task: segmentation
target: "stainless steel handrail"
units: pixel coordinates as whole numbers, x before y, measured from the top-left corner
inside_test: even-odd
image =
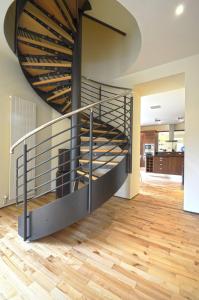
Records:
[[[92,108],[101,104],[105,102],[109,102],[121,97],[127,96],[132,92],[129,90],[127,91],[126,91],[113,97],[107,98],[97,102],[71,112],[55,119],[44,124],[25,135],[21,138],[15,143],[11,146],[10,150],[10,154],[13,154],[16,147],[25,141],[32,136],[36,134],[42,130],[56,123],[72,116],[79,113]]]

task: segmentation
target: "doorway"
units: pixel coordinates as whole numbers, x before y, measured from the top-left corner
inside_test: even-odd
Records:
[[[139,90],[141,101],[141,121],[140,144],[140,171],[141,187],[146,186],[156,187],[164,190],[165,194],[171,190],[181,191],[182,195],[181,204],[183,208],[184,158],[185,147],[184,143],[185,131],[185,92],[184,73],[169,77],[139,85]]]

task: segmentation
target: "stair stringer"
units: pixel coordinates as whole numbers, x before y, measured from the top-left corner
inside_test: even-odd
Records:
[[[89,189],[88,184],[82,188],[76,191],[75,192],[48,204],[36,209],[29,213],[28,223],[30,221],[28,228],[30,228],[29,236],[29,240],[32,241],[37,240],[46,236],[50,235],[67,227],[71,225],[85,217],[89,215],[88,206],[88,197]],[[92,197],[92,204],[91,211],[95,210],[108,200],[109,200],[111,196],[115,194],[125,181],[127,177],[127,157],[124,157],[117,166],[113,168],[107,173],[93,182]],[[23,237],[23,224],[24,220],[23,215],[18,218],[19,227],[18,228],[18,232],[21,237]],[[111,184],[109,183],[111,178]]]

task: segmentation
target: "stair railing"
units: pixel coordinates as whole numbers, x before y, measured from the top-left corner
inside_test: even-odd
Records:
[[[93,182],[101,177],[122,161],[122,159],[127,158],[127,173],[131,173],[132,137],[133,99],[130,90],[122,90],[112,87],[107,87],[104,85],[82,78],[81,101],[84,106],[77,110],[68,113],[41,126],[27,134],[16,142],[11,148],[12,155],[15,155],[15,149],[21,147],[24,149],[20,156],[16,157],[16,205],[23,205],[23,212],[19,233],[26,240],[31,239],[31,212],[29,208],[34,209],[31,205],[32,201],[27,201],[40,198],[42,203],[45,203],[46,199],[45,195],[48,195],[48,201],[54,201],[78,190],[85,186],[88,186],[88,195],[87,210],[89,214],[93,210],[92,203],[92,196]],[[71,133],[74,127],[80,128],[79,139],[81,144],[74,146],[79,149],[78,156],[71,155],[72,151],[77,149],[71,148],[72,140]],[[80,122],[74,126],[71,126],[70,118],[75,115],[80,116]],[[76,169],[71,169],[71,157],[78,162]],[[35,146],[29,146],[29,141],[34,137],[36,141]]]

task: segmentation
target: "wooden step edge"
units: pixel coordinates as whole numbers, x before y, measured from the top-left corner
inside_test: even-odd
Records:
[[[38,86],[50,83],[60,82],[63,81],[67,81],[71,80],[71,76],[67,76],[65,77],[61,77],[50,79],[40,81],[36,82],[33,82],[32,85],[34,86]]]
[[[33,4],[29,2],[25,9],[27,12],[34,16],[39,20],[46,24],[46,28],[48,29],[48,27],[52,28],[52,29],[67,40],[71,43],[73,44],[74,42],[73,38],[63,29],[58,25],[51,19],[47,16],[38,8]]]
[[[79,175],[83,175],[84,177],[89,178],[89,174],[83,171],[78,170],[77,172]],[[96,180],[99,178],[93,175],[92,178],[92,180]]]
[[[101,124],[94,121],[93,124],[94,125],[104,127],[108,127],[104,124]],[[90,122],[90,121],[83,119],[81,119],[81,122],[85,124],[89,124]]]
[[[67,111],[67,109],[71,106],[71,102],[69,101],[64,107],[61,112],[63,113]]]
[[[97,133],[111,135],[117,135],[120,133],[116,132],[111,132],[104,130],[99,130],[93,129],[93,133]],[[87,131],[89,133],[90,130],[85,128],[81,128],[81,131],[86,133]]]
[[[116,140],[118,139],[114,139],[110,140],[112,139],[101,138],[93,137],[93,142],[95,143],[99,142],[103,142],[118,143],[125,143],[129,141],[125,139],[120,139]],[[84,142],[89,142],[90,140],[90,138],[88,137],[81,137],[81,140]]]
[[[57,0],[55,2],[57,5],[63,16],[64,13],[65,20],[66,18],[68,24],[73,31],[76,32],[77,30],[73,22],[73,20],[68,11],[66,7],[62,1],[61,0],[58,4]]]
[[[116,162],[112,161],[110,162],[95,160],[93,160],[92,163],[94,164],[103,165],[104,164],[109,165],[113,165],[114,166],[118,164],[120,162]],[[85,159],[80,159],[79,162],[84,164],[89,163],[89,160]]]
[[[69,49],[65,47],[57,45],[58,44],[51,44],[51,43],[46,41],[46,42],[37,41],[26,37],[19,36],[17,37],[18,41],[22,42],[26,42],[27,43],[31,46],[31,44],[34,45],[40,46],[40,47],[53,50],[56,51],[72,56],[72,50]]]
[[[68,89],[65,89],[61,91],[58,93],[54,94],[54,95],[47,98],[47,102],[48,101],[58,98],[56,97],[59,97],[67,93],[71,92],[71,88],[66,88]]]
[[[34,66],[38,67],[36,66],[41,67],[58,67],[67,68],[71,68],[72,64],[70,63],[48,63],[36,62],[38,63],[34,62],[22,62],[21,65],[24,66],[31,66],[36,67]]]
[[[123,149],[119,150],[115,150],[103,149],[98,148],[100,149],[93,149],[93,152],[100,153],[108,153],[113,154],[111,153],[116,154],[120,154],[121,152],[121,155],[127,154],[128,152],[128,150],[121,150]],[[85,147],[83,148],[81,147],[80,151],[83,152],[88,152],[90,151],[89,147]]]

